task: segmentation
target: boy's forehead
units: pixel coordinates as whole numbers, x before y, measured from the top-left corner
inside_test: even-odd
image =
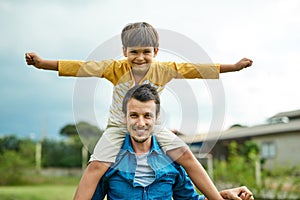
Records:
[[[133,47],[127,47],[127,49],[128,51],[133,50],[152,50],[155,48],[150,46],[144,47],[139,46],[135,46]]]

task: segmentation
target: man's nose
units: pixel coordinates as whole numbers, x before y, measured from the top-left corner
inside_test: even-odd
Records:
[[[139,117],[137,121],[137,125],[140,126],[145,126],[146,122],[145,124],[145,121],[143,117]]]

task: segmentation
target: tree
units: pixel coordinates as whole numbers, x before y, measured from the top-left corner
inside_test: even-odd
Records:
[[[65,126],[61,129],[60,134],[69,138],[70,142],[76,145],[78,145],[82,147],[82,167],[84,168],[86,164],[87,160],[88,151],[91,153],[93,150],[96,143],[102,135],[104,130],[100,130],[97,126],[94,126],[86,122],[80,122],[75,125],[73,124],[69,124]]]

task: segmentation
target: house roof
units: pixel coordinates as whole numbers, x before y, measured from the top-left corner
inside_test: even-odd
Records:
[[[270,119],[273,118],[287,117],[289,118],[300,117],[300,110],[294,110],[292,111],[282,112],[275,115],[271,117],[270,118]]]
[[[249,127],[235,127],[219,133],[200,134],[194,135],[188,135],[180,136],[181,139],[187,143],[194,143],[212,140],[221,140],[234,139],[252,137],[258,136],[275,134],[292,132],[296,131],[300,131],[300,120],[293,120],[288,123],[266,124]]]

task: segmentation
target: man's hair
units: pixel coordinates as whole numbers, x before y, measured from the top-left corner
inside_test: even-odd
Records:
[[[122,111],[126,116],[127,112],[127,105],[130,99],[135,99],[139,101],[144,102],[152,100],[155,102],[156,106],[156,116],[159,114],[160,110],[160,98],[156,88],[155,88],[149,84],[143,84],[141,85],[137,85],[130,89],[126,94],[123,100],[122,109]]]
[[[158,48],[159,44],[159,37],[157,32],[155,28],[154,28],[149,24],[145,22],[138,22],[134,23],[131,23],[124,27],[121,34],[122,44],[124,48],[131,47],[151,47]]]

